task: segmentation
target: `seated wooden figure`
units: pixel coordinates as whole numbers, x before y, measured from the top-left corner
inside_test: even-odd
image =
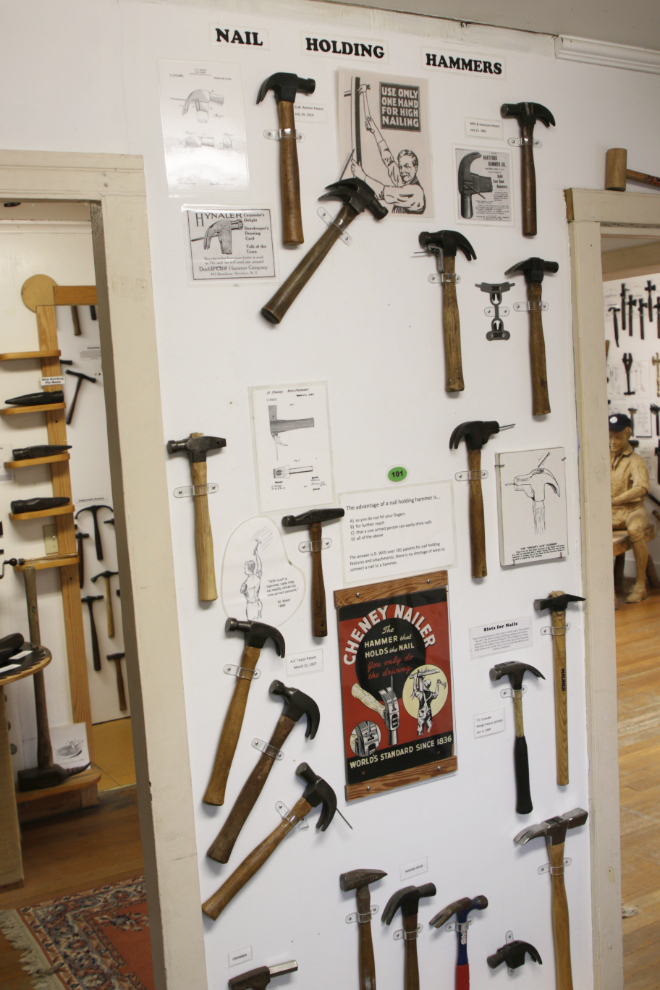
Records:
[[[610,451],[612,510],[612,529],[627,531],[635,558],[637,573],[635,582],[626,600],[628,604],[640,602],[647,598],[646,581],[646,572],[648,557],[646,533],[651,524],[643,502],[650,488],[648,471],[643,459],[635,453],[629,441],[632,433],[632,423],[628,416],[619,413],[608,416]]]

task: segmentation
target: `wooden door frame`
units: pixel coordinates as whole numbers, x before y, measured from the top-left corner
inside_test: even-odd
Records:
[[[10,200],[57,200],[90,202],[108,434],[128,681],[130,689],[140,822],[146,876],[155,985],[158,990],[206,990],[207,983],[191,781],[166,472],[143,162],[139,156],[40,152],[0,151],[0,197]]]

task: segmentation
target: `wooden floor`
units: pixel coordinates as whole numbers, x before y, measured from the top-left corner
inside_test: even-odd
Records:
[[[94,751],[95,767],[101,771],[101,778],[98,785],[99,792],[136,783],[131,722],[129,717],[92,725],[92,732]]]
[[[619,748],[623,900],[625,908],[637,908],[640,912],[623,920],[625,990],[658,990],[660,986],[660,590],[655,590],[645,602],[633,605],[622,604],[616,615],[619,730]]]

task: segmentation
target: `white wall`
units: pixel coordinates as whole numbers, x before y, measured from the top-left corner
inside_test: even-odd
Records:
[[[227,538],[241,521],[257,512],[247,388],[252,385],[328,380],[336,491],[380,488],[388,468],[404,462],[411,483],[449,479],[465,466],[464,452],[449,454],[448,437],[459,421],[482,418],[516,423],[516,428],[487,446],[484,461],[491,474],[484,487],[490,577],[478,584],[470,580],[466,490],[457,485],[455,495],[459,565],[449,572],[458,767],[456,775],[344,807],[338,660],[334,633],[323,643],[325,670],[294,682],[320,701],[323,724],[312,745],[296,729],[238,843],[230,866],[221,868],[203,856],[226,814],[201,804],[231,689],[221,665],[239,661],[240,643],[224,636],[222,606],[197,603],[192,524],[172,498],[174,545],[203,896],[277,824],[274,801],[295,802],[301,790],[292,770],[304,758],[334,785],[354,831],[337,819],[325,834],[295,832],[214,925],[205,919],[209,987],[221,987],[238,971],[227,967],[227,953],[251,944],[255,966],[296,957],[301,969],[290,985],[355,983],[357,931],[343,922],[354,903],[339,893],[338,874],[357,867],[382,868],[390,874],[373,898],[381,907],[399,885],[399,866],[425,855],[439,895],[421,910],[422,923],[450,900],[484,893],[492,905],[470,933],[473,987],[483,987],[492,979],[484,958],[503,943],[506,930],[537,945],[545,965],[525,967],[526,984],[554,987],[549,879],[536,871],[548,858],[540,840],[519,851],[511,840],[525,822],[514,813],[512,712],[507,710],[507,732],[489,739],[473,739],[473,715],[503,703],[488,679],[489,660],[469,661],[468,628],[476,624],[533,613],[532,601],[557,587],[580,594],[579,528],[568,248],[563,188],[603,186],[605,148],[622,145],[638,163],[660,153],[660,138],[648,126],[648,106],[658,102],[660,79],[647,75],[556,61],[546,40],[518,38],[517,52],[506,52],[507,80],[430,75],[436,220],[376,225],[368,215],[353,224],[353,247],[338,244],[279,328],[266,327],[258,313],[271,291],[265,286],[189,286],[182,239],[181,201],[167,195],[160,124],[157,59],[241,59],[252,190],[240,201],[279,210],[279,175],[273,147],[260,135],[274,124],[274,109],[253,104],[259,84],[269,73],[284,69],[317,78],[316,98],[328,106],[328,124],[310,126],[301,153],[303,217],[309,244],[325,229],[316,216],[317,198],[337,176],[335,72],[342,60],[301,56],[300,32],[305,29],[387,38],[392,75],[420,76],[422,36],[444,31],[439,21],[308,4],[262,5],[77,2],[4,2],[5,28],[14,41],[0,68],[3,94],[0,122],[5,147],[141,153],[145,160],[162,389],[163,441],[197,430],[227,437],[227,449],[209,461],[209,477],[222,487],[210,500],[218,570]],[[527,98],[549,105],[558,122],[537,154],[540,235],[530,243],[516,229],[467,231],[479,260],[457,263],[467,391],[456,398],[444,394],[439,288],[426,282],[430,262],[412,257],[421,229],[454,228],[452,143],[463,142],[466,114],[499,120],[499,105]],[[564,561],[503,571],[498,564],[493,452],[546,446],[566,447],[570,555]],[[570,786],[555,785],[552,683],[531,685],[524,700],[536,821],[588,803],[582,622],[579,610],[570,615],[569,711]],[[537,423],[531,420],[526,317],[513,315],[505,322],[513,335],[506,345],[486,342],[485,297],[472,283],[502,279],[505,268],[534,253],[559,262],[560,273],[543,284],[552,415]],[[591,986],[589,831],[569,834],[567,875],[575,986]],[[263,687],[284,670],[269,647],[261,659],[262,679],[254,686],[228,790],[228,809],[254,762],[252,735],[267,736],[277,715]],[[209,44],[209,22],[242,23],[246,17],[270,31],[271,49],[221,52]],[[419,944],[423,984],[452,980],[455,936],[424,931]],[[401,985],[402,946],[374,924],[379,984],[386,990]],[[551,674],[551,641],[539,635],[548,618],[534,616],[534,647],[515,656]],[[307,607],[282,628],[290,653],[313,646]],[[328,595],[342,584],[338,538],[324,560]],[[169,467],[169,488],[190,482],[184,458],[174,458]],[[303,252],[278,251],[281,274],[288,274]],[[296,537],[284,537],[291,555],[302,568]],[[511,300],[525,298],[521,278]],[[516,216],[520,215],[516,151]],[[510,121],[504,135],[518,133]]]

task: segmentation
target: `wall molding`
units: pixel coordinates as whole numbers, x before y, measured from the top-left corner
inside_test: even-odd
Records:
[[[557,58],[567,60],[655,74],[660,74],[660,52],[642,48],[586,39],[567,36],[560,36],[555,39],[555,53]]]

